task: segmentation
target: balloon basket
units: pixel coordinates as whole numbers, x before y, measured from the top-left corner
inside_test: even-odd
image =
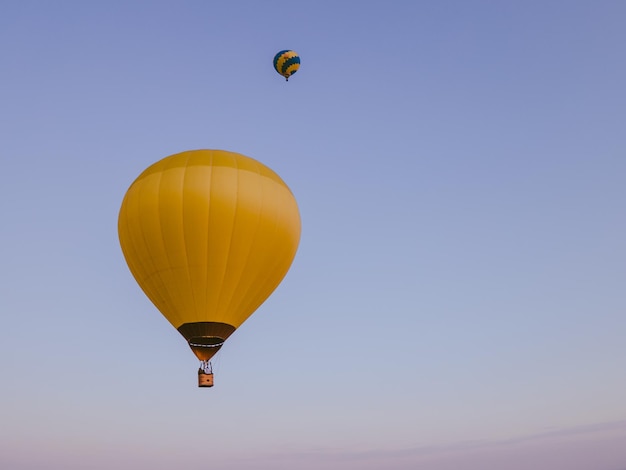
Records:
[[[214,377],[213,373],[205,373],[204,371],[200,370],[198,372],[198,387],[213,387],[214,383]]]

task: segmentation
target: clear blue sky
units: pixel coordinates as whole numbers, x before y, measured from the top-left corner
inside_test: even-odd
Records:
[[[0,357],[0,467],[12,470],[107,470],[114,468],[162,470],[195,466],[224,469],[435,470],[622,470],[626,468],[626,119],[626,3],[621,1],[384,1],[248,2],[170,1],[42,2],[13,0],[0,4]],[[125,190],[143,169],[166,155],[197,148],[224,149],[249,155],[272,168],[289,184],[299,203],[303,224],[302,242],[290,273],[268,301],[229,339],[216,360],[216,387],[196,388],[197,362],[185,342],[144,296],[127,269],[117,238],[117,215]],[[289,48],[301,54],[301,70],[286,83],[271,67],[275,52]]]

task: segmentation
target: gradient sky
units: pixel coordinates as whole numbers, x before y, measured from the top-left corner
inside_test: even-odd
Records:
[[[221,468],[227,470],[325,469],[452,470],[626,470],[626,85],[626,1],[225,1],[5,1],[0,3],[0,318],[0,468],[14,470]],[[248,155],[273,168],[291,188],[299,203],[303,225],[302,241],[290,273],[268,301],[228,340],[215,361],[216,387],[196,388],[197,362],[184,340],[142,294],[125,264],[117,238],[117,214],[126,189],[145,167],[170,154],[197,148],[224,149]],[[303,65],[288,83],[273,70],[272,57],[281,49],[295,49]]]

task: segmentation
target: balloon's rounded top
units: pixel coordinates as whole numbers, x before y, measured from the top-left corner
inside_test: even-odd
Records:
[[[277,72],[288,80],[290,76],[297,72],[300,66],[300,58],[296,52],[292,50],[282,50],[276,54],[273,61],[274,67]]]
[[[190,167],[219,167],[230,168],[240,171],[248,171],[273,180],[277,183],[284,186],[289,190],[287,186],[277,173],[262,163],[252,158],[233,152],[222,150],[215,150],[201,149],[182,152],[168,156],[154,163],[147,168],[137,177],[136,182],[150,175],[178,168],[183,169]]]

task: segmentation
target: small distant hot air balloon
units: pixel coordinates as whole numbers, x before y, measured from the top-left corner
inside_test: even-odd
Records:
[[[289,77],[295,73],[296,73],[300,66],[300,58],[297,53],[292,50],[282,50],[275,55],[273,62],[275,70],[281,75],[285,77],[288,82]]]
[[[300,237],[301,224],[296,200],[288,187],[276,173],[256,160],[236,153],[217,150],[194,150],[169,156],[148,167],[131,185],[124,197],[118,219],[118,232],[122,251],[132,274],[146,295],[170,323],[179,331],[201,363],[198,373],[199,387],[209,387],[214,384],[210,360],[234,331],[271,295],[286,274],[295,256]]]

